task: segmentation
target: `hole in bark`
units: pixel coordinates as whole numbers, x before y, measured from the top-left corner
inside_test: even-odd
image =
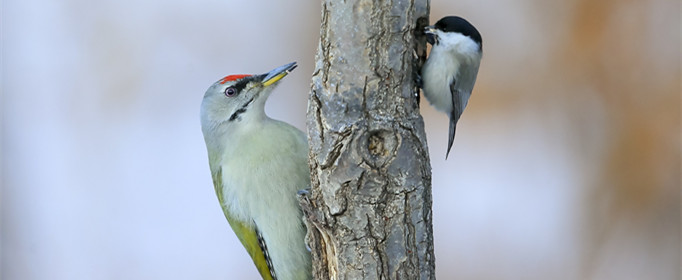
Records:
[[[393,152],[397,145],[397,139],[391,130],[380,129],[376,130],[368,131],[364,140],[365,145],[363,145],[365,148],[362,154],[366,162],[370,163],[371,165],[378,166],[383,165]]]
[[[374,134],[375,135],[370,135],[369,140],[368,148],[371,155],[376,156],[380,156],[384,154],[386,152],[384,146],[384,140],[380,135]]]

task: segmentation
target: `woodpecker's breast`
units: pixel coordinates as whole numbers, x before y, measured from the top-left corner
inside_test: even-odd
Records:
[[[267,245],[278,279],[297,279],[292,276],[310,268],[309,256],[304,243],[305,229],[301,221],[301,212],[296,197],[297,190],[309,187],[310,181],[307,159],[308,153],[305,134],[291,125],[275,120],[268,119],[259,123],[254,123],[233,131],[232,143],[228,143],[220,163],[223,183],[222,189],[223,203],[237,219],[257,225]]]

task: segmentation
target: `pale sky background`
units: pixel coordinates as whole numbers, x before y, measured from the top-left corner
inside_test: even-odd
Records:
[[[4,280],[157,279],[259,279],[256,269],[224,219],[213,190],[199,120],[199,107],[204,91],[216,80],[228,74],[261,73],[294,60],[300,65],[270,97],[266,110],[272,117],[286,121],[305,131],[305,112],[319,33],[320,1],[146,1],[116,0],[91,1],[3,0],[2,5],[2,188],[0,194],[0,278]],[[680,27],[680,2],[675,0],[433,1],[431,22],[453,13],[469,19],[484,36],[484,58],[471,101],[458,125],[457,136],[449,161],[445,161],[447,118],[422,101],[433,174],[433,207],[437,278],[442,279],[680,279]]]

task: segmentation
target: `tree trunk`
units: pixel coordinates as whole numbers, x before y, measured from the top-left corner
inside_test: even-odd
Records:
[[[301,194],[300,199],[308,229],[307,242],[313,254],[313,274],[316,279],[435,279],[432,226],[431,170],[422,118],[419,113],[418,92],[415,82],[425,56],[425,40],[422,31],[428,22],[429,0],[384,1],[374,0],[345,1],[323,0],[321,34],[307,115],[307,121],[312,179],[311,192]]]

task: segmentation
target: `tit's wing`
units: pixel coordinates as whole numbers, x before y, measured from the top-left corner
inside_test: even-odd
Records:
[[[248,224],[237,219],[229,212],[227,207],[225,207],[224,201],[221,190],[222,180],[221,169],[213,175],[214,186],[222,209],[229,224],[248,253],[251,257],[261,276],[265,280],[277,280],[267,249],[266,243],[257,227],[255,223]]]
[[[480,61],[478,61],[474,64],[469,64],[463,67],[460,67],[460,71],[450,84],[450,91],[452,98],[453,109],[450,113],[450,124],[448,148],[446,158],[450,151],[454,140],[456,125],[466,106],[473,90],[477,75]]]
[[[456,130],[456,125],[466,105],[466,100],[462,100],[462,93],[457,89],[456,84],[456,79],[453,79],[450,85],[450,89],[452,102],[452,110],[449,115],[450,122],[449,125],[449,131],[448,146],[446,154],[446,160],[448,156],[453,144]]]

